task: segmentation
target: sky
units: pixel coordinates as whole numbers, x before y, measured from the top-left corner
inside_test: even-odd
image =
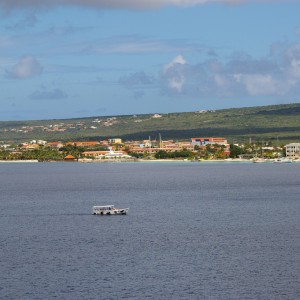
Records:
[[[0,0],[0,121],[57,119],[102,116],[182,112],[291,103],[300,103],[300,0],[150,0]]]

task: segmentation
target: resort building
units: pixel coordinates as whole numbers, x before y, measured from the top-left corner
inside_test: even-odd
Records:
[[[21,150],[30,150],[28,151],[32,150],[35,150],[39,149],[40,146],[37,144],[23,144],[21,148],[23,149]]]
[[[300,143],[290,143],[285,146],[286,150],[286,157],[294,159],[296,158],[300,158]]]
[[[191,138],[191,141],[194,146],[197,145],[199,146],[204,145],[211,145],[215,144],[222,145],[226,145],[228,144],[226,139],[225,138],[215,137],[194,137],[196,138]]]
[[[48,142],[46,145],[46,147],[48,147],[52,149],[59,149],[63,147],[64,146],[63,143],[59,142]]]
[[[115,151],[111,149],[107,151],[87,151],[83,152],[83,156],[87,158],[102,159],[109,159],[124,158],[128,158],[126,159],[133,158],[126,153],[127,152],[121,151]]]
[[[113,138],[115,139],[109,139],[108,142],[110,144],[122,144],[122,139],[118,138]]]
[[[109,151],[85,151],[82,153],[84,157],[91,158],[96,158],[105,156],[108,152],[109,154]]]

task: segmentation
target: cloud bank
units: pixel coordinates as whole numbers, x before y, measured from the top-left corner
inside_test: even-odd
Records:
[[[152,1],[144,0],[53,0],[49,1],[45,0],[0,0],[0,6],[7,10],[30,8],[38,9],[43,8],[47,8],[59,6],[78,6],[95,8],[102,9],[150,9],[159,8],[165,6],[190,6],[213,3],[228,4],[239,4],[255,2],[286,2],[286,0],[150,0]],[[294,2],[299,2],[299,0],[294,0]]]
[[[225,62],[218,59],[212,59],[199,63],[190,64],[182,55],[176,57],[162,68],[161,76],[162,88],[165,93],[169,93],[175,95],[204,96],[233,97],[231,96],[251,96],[253,97],[266,96],[280,97],[298,95],[300,91],[300,44],[294,44],[282,50],[280,54],[276,56],[270,56],[259,59],[255,59],[248,55],[242,53],[234,56]]]

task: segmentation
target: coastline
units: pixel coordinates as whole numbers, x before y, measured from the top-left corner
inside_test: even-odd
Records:
[[[0,160],[0,163],[37,163],[40,161],[36,160]]]
[[[0,160],[0,164],[3,163],[45,163],[49,162],[54,163],[56,162],[61,163],[88,163],[202,163],[200,164],[207,163],[256,163],[252,160],[240,159],[229,159],[207,160],[193,160],[181,159],[183,160],[175,159],[142,159],[130,160],[126,159],[122,160],[113,159],[99,160],[94,160],[80,159],[73,161],[43,161],[41,162],[37,160]],[[278,163],[275,161],[270,161],[261,161],[260,163],[268,164],[273,163]],[[300,163],[300,160],[295,160],[289,163]]]

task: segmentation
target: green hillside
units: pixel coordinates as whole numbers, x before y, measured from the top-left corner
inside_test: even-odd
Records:
[[[277,141],[278,138],[281,143],[286,142],[300,141],[300,103],[294,104],[227,109],[212,111],[204,111],[162,114],[156,115],[151,114],[137,115],[111,116],[97,116],[79,119],[52,120],[20,121],[0,122],[0,141],[17,143],[35,139],[36,140],[40,139],[49,141],[90,140],[99,140],[116,137],[128,140],[149,139],[147,138],[156,139],[160,133],[163,139],[171,139],[180,140],[187,139],[198,136],[226,137],[230,142],[244,142],[250,139],[254,142],[263,141]]]

